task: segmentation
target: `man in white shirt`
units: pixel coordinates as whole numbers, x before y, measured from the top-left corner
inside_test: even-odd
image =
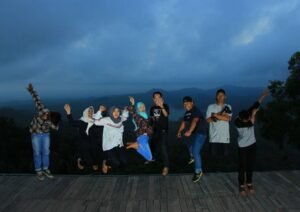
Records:
[[[218,155],[227,156],[228,154],[228,144],[230,143],[230,139],[229,122],[231,120],[232,114],[232,108],[229,104],[225,104],[226,97],[226,93],[223,89],[219,89],[216,93],[216,103],[212,104],[209,105],[207,109],[206,116],[207,121],[209,124],[209,139],[211,154],[214,156]]]

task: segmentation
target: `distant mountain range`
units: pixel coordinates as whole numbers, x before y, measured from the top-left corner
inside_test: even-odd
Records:
[[[146,92],[126,95],[117,95],[98,97],[92,97],[73,99],[52,99],[52,100],[43,98],[43,94],[40,94],[43,102],[49,109],[64,113],[63,106],[66,103],[71,104],[74,116],[79,117],[85,108],[91,105],[97,109],[100,104],[106,105],[108,107],[115,105],[123,107],[129,104],[128,97],[131,95],[135,97],[137,101],[143,101],[149,109],[153,103],[152,98],[152,93],[155,91],[160,91],[163,93],[165,101],[171,107],[171,119],[176,120],[183,114],[182,102],[182,98],[187,95],[192,96],[195,102],[202,111],[205,111],[208,105],[215,102],[215,94],[217,89],[222,88],[227,92],[227,101],[233,108],[233,112],[236,113],[240,110],[247,107],[258,98],[263,90],[261,87],[240,87],[228,85],[224,85],[224,86],[212,89],[188,88],[170,91],[159,89],[152,89]],[[29,94],[28,96],[28,101],[15,101],[3,103],[0,104],[0,116],[4,116],[11,117],[23,123],[25,122],[29,122],[34,112],[34,105]]]

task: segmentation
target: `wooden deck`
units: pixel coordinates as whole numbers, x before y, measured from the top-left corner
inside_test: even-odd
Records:
[[[53,179],[40,182],[36,180],[35,176],[29,175],[14,176],[12,175],[0,175],[0,211],[40,211],[44,212],[49,211],[122,211],[169,211],[173,212],[180,211],[273,211],[300,211],[300,171],[278,171],[274,172],[263,172],[255,173],[254,181],[256,188],[256,194],[246,197],[239,196],[237,190],[237,173],[209,173],[204,175],[200,182],[195,184],[191,180],[192,175],[172,175],[165,177],[152,175],[146,176],[104,176],[100,175],[88,176],[57,176]]]

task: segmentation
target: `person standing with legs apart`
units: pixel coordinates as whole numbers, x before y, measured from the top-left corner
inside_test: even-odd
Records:
[[[269,93],[267,89],[261,94],[261,96],[248,110],[244,110],[240,111],[238,116],[235,121],[235,125],[237,129],[238,133],[238,171],[239,191],[242,196],[245,196],[249,191],[250,195],[254,193],[254,188],[252,183],[253,167],[255,159],[256,149],[256,144],[255,131],[254,126],[256,118],[256,113],[257,113],[262,102],[267,97]]]
[[[156,151],[161,156],[163,163],[164,168],[163,166],[162,174],[163,176],[167,176],[169,171],[169,166],[168,145],[168,124],[169,108],[167,104],[165,104],[161,93],[159,92],[154,92],[153,95],[153,100],[155,105],[151,107],[150,112],[150,117],[152,121],[153,133],[151,141],[151,146],[153,146],[152,151]]]
[[[177,135],[178,138],[181,138],[183,132],[183,136],[187,138],[190,142],[192,147],[192,152],[194,157],[195,163],[195,171],[194,175],[192,179],[193,182],[198,182],[201,178],[203,174],[202,169],[201,150],[203,146],[207,136],[207,124],[205,119],[203,115],[199,109],[195,106],[191,97],[187,96],[183,98],[183,104],[184,108],[186,111],[184,115],[183,121],[182,121],[179,129]]]
[[[216,103],[209,105],[207,109],[206,115],[206,119],[209,124],[209,139],[211,155],[214,156],[228,156],[229,152],[230,135],[229,122],[232,116],[232,107],[228,104],[225,103],[226,98],[226,94],[223,89],[219,89],[216,93]]]
[[[38,180],[43,181],[45,176],[51,179],[53,176],[50,171],[49,168],[50,163],[49,159],[50,151],[50,129],[58,130],[58,124],[61,119],[60,114],[56,112],[52,112],[44,106],[39,97],[37,93],[33,87],[30,83],[27,88],[31,95],[35,103],[36,109],[37,109],[37,113],[34,117],[30,125],[30,129],[29,130],[31,134],[34,161],[34,165]]]

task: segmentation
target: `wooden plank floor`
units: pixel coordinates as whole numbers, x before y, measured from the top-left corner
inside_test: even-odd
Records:
[[[195,184],[191,180],[192,175],[171,175],[167,177],[162,177],[157,175],[139,176],[57,176],[53,179],[40,182],[36,180],[35,176],[29,175],[0,175],[0,211],[53,211],[57,212],[62,211],[133,211],[137,212],[144,211],[254,211],[300,211],[300,171],[276,171],[272,172],[256,172],[254,178],[256,189],[256,194],[246,197],[239,196],[237,190],[237,173],[208,173],[204,175],[200,182]]]

